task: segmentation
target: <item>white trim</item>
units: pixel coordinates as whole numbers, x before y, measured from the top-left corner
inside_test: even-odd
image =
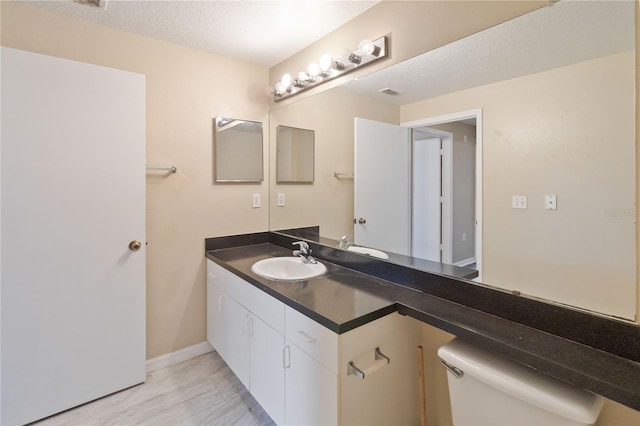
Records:
[[[452,264],[455,266],[458,266],[463,267],[472,264],[476,262],[476,258],[474,257],[470,257],[472,258],[465,259]]]
[[[482,223],[482,194],[482,179],[483,175],[482,170],[482,142],[483,138],[482,109],[474,109],[472,110],[458,112],[440,116],[422,119],[401,123],[401,126],[413,128],[462,120],[472,118],[476,118],[476,190],[475,209],[476,207],[475,255],[478,272],[478,281],[482,281]]]
[[[213,351],[214,349],[208,341],[204,341],[202,342],[177,351],[153,358],[146,361],[146,372],[149,373],[162,369],[196,357]]]

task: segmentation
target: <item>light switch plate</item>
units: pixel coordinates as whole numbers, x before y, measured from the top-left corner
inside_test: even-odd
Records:
[[[277,196],[277,205],[278,207],[282,207],[285,206],[285,194],[283,193],[278,193]]]
[[[252,195],[252,207],[255,208],[260,208],[261,206],[261,199],[260,194],[256,194],[258,193]]]
[[[527,207],[527,197],[525,196],[513,196],[512,199],[512,208],[517,209],[526,209]]]

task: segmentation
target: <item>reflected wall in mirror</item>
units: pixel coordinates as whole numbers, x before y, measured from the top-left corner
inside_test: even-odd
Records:
[[[277,128],[277,140],[276,179],[277,183],[313,183],[314,179],[314,150],[315,132],[311,130],[297,128],[279,125]]]
[[[476,200],[482,207],[475,217],[481,232],[482,283],[530,296],[633,321],[637,307],[636,255],[635,48],[635,3],[631,2],[558,2],[552,7],[544,8],[344,85],[272,111],[270,119],[273,127],[282,124],[316,129],[316,186],[290,189],[286,208],[276,208],[274,195],[282,189],[271,179],[270,230],[319,226],[321,241],[338,245],[341,236],[354,234],[354,181],[336,179],[332,173],[354,171],[354,117],[412,127],[412,123],[471,110],[482,110],[482,122],[476,124],[483,143],[476,157]],[[389,260],[428,270],[432,267],[417,258],[391,254]],[[527,208],[513,208],[513,196],[527,196]],[[546,195],[557,196],[557,210],[545,209]],[[398,92],[397,96],[382,95],[378,90],[387,86]],[[403,172],[387,166],[380,174]],[[452,237],[454,242],[464,237],[456,232]],[[272,148],[271,168],[276,159]]]
[[[214,122],[214,140],[215,182],[259,182],[263,180],[263,136],[262,123],[244,120],[220,117],[215,117]]]

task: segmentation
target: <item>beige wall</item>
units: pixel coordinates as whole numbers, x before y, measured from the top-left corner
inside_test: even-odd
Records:
[[[399,117],[399,107],[372,100],[369,98],[355,95],[342,89],[336,88],[296,102],[295,107],[291,105],[273,110],[270,115],[271,141],[276,141],[276,129],[278,125],[315,130],[315,179],[313,184],[275,184],[275,174],[271,174],[270,215],[270,226],[271,230],[320,225],[323,237],[337,239],[346,234],[353,234],[353,180],[334,178],[334,172],[353,173],[354,155],[353,146],[354,116],[389,122],[398,123]],[[276,143],[271,143],[270,168],[275,171],[276,157]],[[277,207],[277,193],[285,193],[286,207]]]
[[[32,7],[2,1],[1,45],[140,73],[146,75],[147,141],[147,166],[177,166],[177,175],[149,174],[147,180],[147,357],[152,358],[201,342],[205,339],[205,300],[204,237],[268,230],[268,184],[266,178],[262,184],[213,185],[212,118],[218,115],[268,123],[268,107],[264,94],[268,74],[267,69],[195,50],[43,11]],[[261,193],[263,201],[263,208],[251,209],[252,193]],[[265,143],[265,171],[269,152]]]
[[[634,52],[606,57],[502,82],[441,96],[401,107],[401,121],[405,122],[480,108],[483,112],[483,143],[482,281],[491,285],[595,311],[632,319],[636,311],[635,171],[634,76]],[[510,201],[513,195],[528,195],[527,210],[512,209]],[[558,195],[558,209],[553,211],[543,209],[546,194]]]

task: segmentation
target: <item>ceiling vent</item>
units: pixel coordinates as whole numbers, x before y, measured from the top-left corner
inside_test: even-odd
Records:
[[[84,5],[105,9],[106,7],[107,0],[73,0],[73,2],[83,5]]]
[[[388,87],[386,88],[385,88],[378,90],[379,93],[386,94],[392,96],[396,96],[400,93]]]

